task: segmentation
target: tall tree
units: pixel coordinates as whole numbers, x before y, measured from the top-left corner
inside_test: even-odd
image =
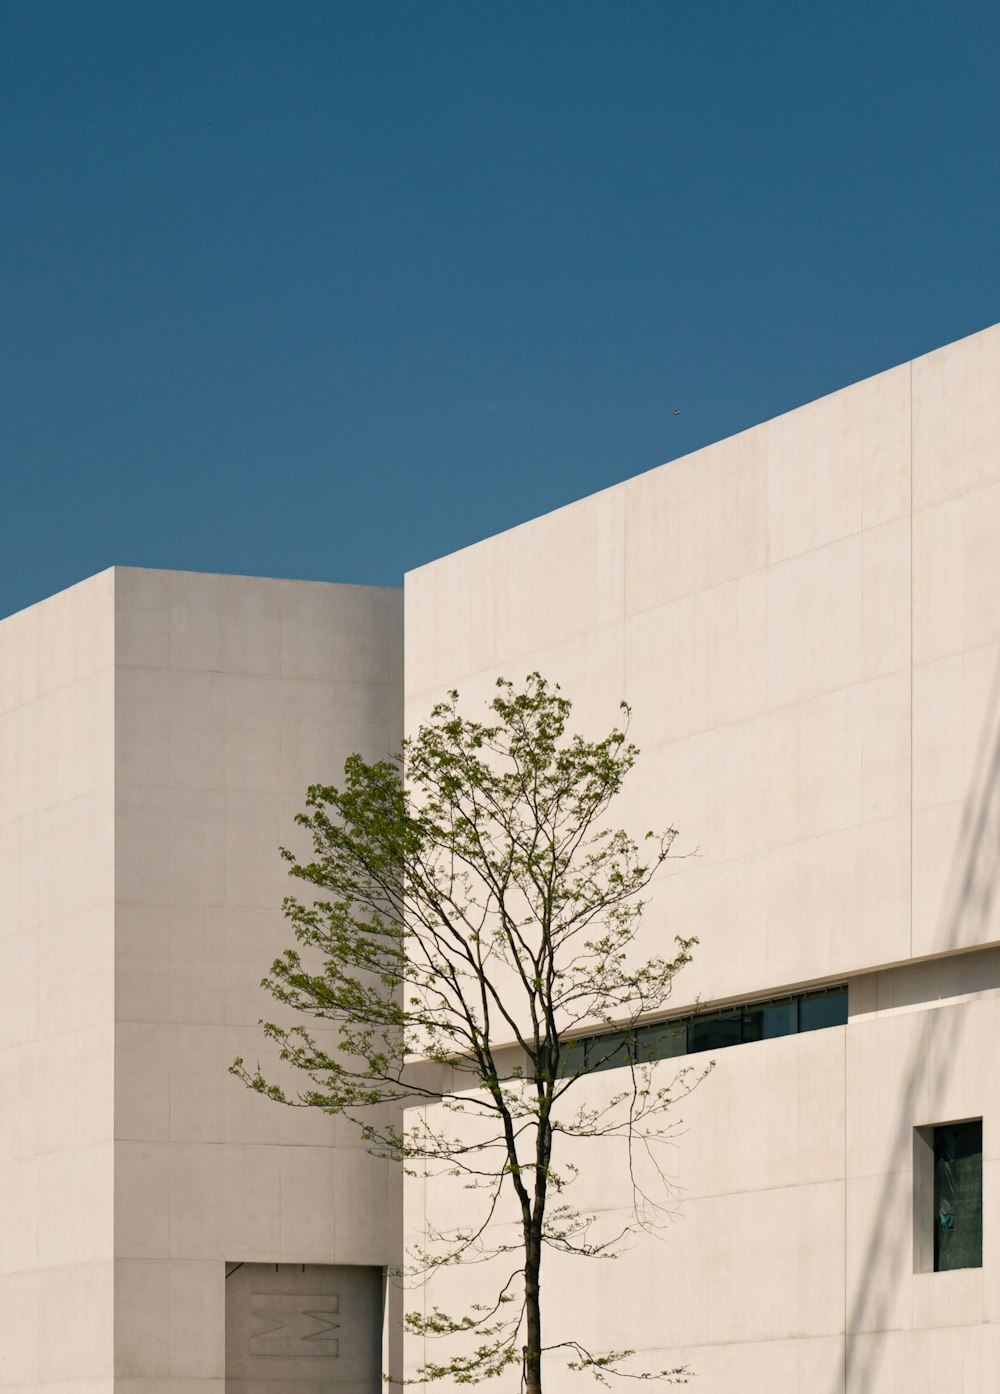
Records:
[[[287,898],[284,908],[298,943],[275,962],[264,985],[278,1002],[338,1029],[336,1047],[326,1048],[307,1025],[264,1025],[283,1059],[303,1072],[308,1083],[295,1094],[236,1060],[233,1069],[250,1087],[280,1102],[348,1115],[373,1153],[456,1175],[484,1193],[482,1223],[433,1233],[419,1258],[425,1270],[511,1250],[491,1243],[491,1220],[504,1196],[513,1199],[522,1234],[512,1268],[490,1300],[453,1313],[407,1314],[407,1328],[418,1335],[456,1337],[452,1355],[423,1364],[418,1378],[474,1383],[521,1364],[527,1394],[541,1394],[542,1354],[561,1347],[571,1368],[620,1373],[628,1349],[596,1351],[576,1338],[545,1346],[540,1278],[546,1248],[584,1256],[613,1253],[633,1227],[656,1225],[665,1177],[658,1166],[648,1186],[633,1165],[633,1221],[612,1238],[593,1238],[592,1219],[569,1204],[564,1192],[584,1161],[583,1139],[617,1137],[651,1155],[672,1130],[668,1109],[696,1080],[685,1068],[661,1084],[644,1022],[662,1012],[695,940],[677,936],[672,956],[641,957],[636,940],[644,909],[643,891],[671,851],[677,830],[646,834],[641,847],[605,816],[639,753],[627,736],[628,719],[597,742],[566,732],[572,703],[535,672],[520,690],[500,679],[485,722],[463,716],[454,691],[404,745],[403,765],[348,758],[342,788],[314,784],[298,822],[312,837],[310,861],[284,850],[293,876],[309,885],[309,899]],[[597,1106],[580,1087],[591,1073],[618,1064],[620,1084]],[[684,1370],[641,1371],[640,1377],[681,1378]],[[574,1140],[572,1161],[559,1154],[566,1140]]]

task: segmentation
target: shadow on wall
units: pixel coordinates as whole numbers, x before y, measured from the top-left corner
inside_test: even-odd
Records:
[[[973,775],[941,905],[939,946],[942,952],[981,942],[996,899],[1000,869],[1000,663],[998,659],[973,770]],[[880,1219],[869,1235],[860,1262],[853,1266],[856,1290],[846,1316],[844,1363],[831,1388],[829,1394],[874,1394],[885,1343],[864,1339],[886,1329],[886,1319],[894,1296],[892,1284],[878,1279],[879,1254],[893,1251],[886,1225],[892,1224],[892,1195],[896,1173],[886,1173],[874,1212]],[[908,1065],[892,1135],[908,1157],[913,1127],[935,1121],[917,1116],[917,1097],[924,1082],[931,1097],[945,1081],[966,1019],[964,1012],[929,1012]]]

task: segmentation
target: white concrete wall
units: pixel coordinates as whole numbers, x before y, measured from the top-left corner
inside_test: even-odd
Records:
[[[118,570],[116,649],[115,1337],[117,1388],[130,1394],[222,1394],[225,1360],[224,1263],[240,1261],[384,1266],[399,1260],[399,1178],[365,1152],[350,1125],[309,1111],[286,1110],[250,1093],[226,1072],[233,1057],[268,1059],[257,1021],[276,1012],[258,983],[290,936],[279,912],[282,898],[292,887],[277,848],[296,842],[293,820],[309,783],[340,777],[346,756],[356,750],[376,759],[399,748],[401,595],[379,589],[178,573]]]
[[[106,572],[0,623],[0,1387],[91,1394],[111,1390],[113,1374],[114,778],[114,602],[112,573]]]
[[[634,1344],[648,1361],[690,1363],[702,1394],[998,1392],[1000,1137],[994,1106],[1000,1002],[996,881],[1000,826],[1000,330],[993,329],[415,572],[407,580],[406,721],[415,723],[450,686],[476,702],[500,673],[518,680],[533,667],[564,683],[585,730],[604,732],[625,696],[644,753],[621,812],[635,832],[676,821],[692,857],[663,878],[647,921],[650,947],[693,932],[703,941],[675,1006],[851,977],[850,1026],[731,1050],[687,1104],[676,1156],[677,1220],[665,1242],[644,1240],[615,1264],[547,1269],[549,1336]],[[247,1094],[225,1073],[232,1056],[258,1054],[259,978],[287,937],[279,912],[285,869],[275,854],[309,781],[335,775],[352,749],[379,756],[399,743],[401,598],[365,588],[125,570],[101,575],[0,624],[0,1389],[68,1394],[224,1394],[224,1262],[384,1265],[399,1258],[399,1185],[339,1122],[284,1111]],[[912,1129],[980,1113],[984,1117],[986,1231],[983,1269],[949,1275],[913,1272]],[[449,1179],[412,1185],[406,1222],[416,1236],[468,1203]],[[621,1158],[608,1154],[579,1183],[610,1223],[628,1201]],[[475,1269],[444,1275],[437,1299],[474,1295]]]
[[[310,782],[337,777],[349,752],[378,757],[398,749],[401,733],[401,594],[369,588],[121,569],[100,575],[0,624],[0,1289],[0,1388],[20,1391],[222,1394],[225,1378],[225,1264],[244,1261],[386,1266],[399,1260],[400,1178],[368,1156],[347,1124],[281,1108],[250,1094],[226,1072],[235,1055],[267,1058],[257,1020],[269,1010],[258,981],[290,938],[279,909],[289,885],[277,848],[297,836],[292,822]]]
[[[967,1394],[994,1394],[1000,1387],[1000,1233],[1000,1146],[994,1070],[1000,1027],[1000,987],[995,969],[967,956],[967,982],[953,982],[953,959],[929,964],[916,993],[901,969],[879,975],[877,1008],[875,974],[856,979],[851,1025],[718,1052],[714,1072],[677,1111],[678,1135],[666,1154],[675,1220],[658,1236],[638,1235],[616,1262],[546,1256],[543,1280],[547,1344],[577,1337],[604,1348],[632,1345],[639,1351],[633,1369],[689,1366],[697,1391],[799,1394],[935,1394],[941,1387]],[[913,1271],[913,1129],[939,1121],[984,1117],[984,1268],[940,1274]],[[628,1217],[629,1187],[623,1149],[601,1143],[571,1152],[581,1169],[581,1180],[566,1197],[599,1216],[595,1235],[618,1229]],[[413,1242],[432,1224],[470,1222],[474,1203],[443,1178],[407,1183],[407,1228]],[[482,1270],[458,1267],[412,1297],[414,1306],[454,1310],[487,1296]],[[615,1072],[605,1072],[587,1085],[586,1098],[595,1104],[615,1087]],[[577,1382],[553,1360],[545,1378],[551,1391],[572,1389]],[[420,1341],[407,1343],[410,1373],[425,1356]],[[516,1242],[516,1225],[508,1222],[502,1236]],[[660,1066],[668,1079],[676,1061]]]
[[[685,997],[738,995],[905,957],[909,953],[910,371],[906,366],[680,460],[408,575],[407,720],[414,720],[451,684],[477,700],[498,673],[518,680],[534,666],[563,684],[588,728],[607,729],[623,696],[634,708],[633,734],[644,753],[629,790],[627,816],[637,831],[676,822],[682,833],[679,850],[700,850],[661,885],[650,916],[650,938],[725,923],[727,932],[707,935],[685,984]]]
[[[660,887],[650,918],[650,938],[714,925],[686,979],[685,998],[737,996],[1000,938],[994,908],[961,901],[962,887],[985,853],[973,839],[990,810],[1000,654],[1000,327],[972,337],[410,573],[407,578],[407,722],[413,724],[450,685],[476,703],[499,674],[519,680],[534,666],[563,683],[585,728],[606,730],[623,696],[634,708],[633,735],[644,751],[624,808],[635,829],[677,822],[681,849],[699,851]]]
[[[947,1388],[970,1393],[997,1389],[996,1313],[997,1120],[994,1115],[998,999],[991,959],[969,958],[971,984],[954,993],[957,958],[896,985],[908,1002],[876,1011],[864,994],[873,969],[999,942],[997,867],[1000,823],[1000,327],[853,387],[414,572],[407,577],[406,722],[412,727],[450,686],[476,705],[500,674],[518,681],[533,668],[562,683],[589,733],[606,731],[623,696],[634,708],[633,734],[643,753],[617,817],[634,832],[677,823],[680,851],[699,850],[661,879],[646,921],[651,950],[679,932],[702,940],[675,993],[679,1012],[696,1000],[749,998],[802,984],[852,978],[851,1026],[720,1052],[717,1071],[686,1104],[677,1160],[678,1221],[665,1243],[643,1243],[613,1266],[550,1267],[553,1341],[575,1322],[593,1339],[689,1362],[703,1394],[798,1390],[831,1394]],[[987,1156],[985,1268],[968,1274],[913,1274],[912,1128],[982,1114]],[[415,1234],[452,1212],[454,1190],[444,1181],[411,1186],[408,1225]],[[609,1213],[627,1202],[621,1161],[604,1157],[582,1187]]]

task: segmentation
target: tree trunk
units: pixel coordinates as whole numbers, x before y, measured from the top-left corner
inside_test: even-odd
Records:
[[[525,1239],[526,1260],[525,1265],[525,1306],[527,1343],[523,1349],[525,1394],[541,1394],[541,1317],[539,1295],[539,1282],[541,1251],[540,1235],[536,1230],[536,1225],[532,1222]]]

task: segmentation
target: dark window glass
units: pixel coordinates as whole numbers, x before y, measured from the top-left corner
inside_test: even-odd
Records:
[[[846,989],[839,991],[804,997],[799,1002],[799,1030],[803,1032],[846,1024],[848,1017],[847,1013],[848,995]]]
[[[675,1020],[640,1029],[637,1033],[637,1048],[636,1057],[639,1062],[671,1058],[687,1053],[687,1022]]]
[[[793,1034],[797,1031],[797,999],[746,1007],[743,1014],[743,1042],[750,1042]]]
[[[583,1037],[563,1046],[559,1074],[564,1077],[575,1073],[585,1064],[588,1071],[598,1071],[637,1063],[641,1064],[692,1053],[723,1049],[733,1045],[775,1038],[794,1033],[847,1024],[847,987],[760,1003],[753,1003],[646,1026],[636,1026],[630,1031]]]
[[[586,1039],[578,1039],[570,1042],[563,1043],[561,1047],[558,1073],[560,1077],[569,1077],[574,1075],[580,1070],[584,1063],[587,1044]]]
[[[636,1047],[634,1033],[611,1033],[597,1037],[590,1038],[587,1044],[586,1060],[588,1069],[595,1072],[630,1064],[635,1059]]]
[[[742,1011],[737,1010],[692,1018],[689,1029],[689,1049],[692,1053],[726,1048],[741,1043],[742,1037]]]
[[[677,1021],[649,1027],[639,1027],[630,1032],[615,1033],[589,1040],[586,1058],[589,1066],[595,1069],[605,1069],[633,1063],[641,1064],[684,1054],[687,1049],[687,1036],[686,1023]]]
[[[934,1127],[934,1271],[982,1267],[982,1120]]]

